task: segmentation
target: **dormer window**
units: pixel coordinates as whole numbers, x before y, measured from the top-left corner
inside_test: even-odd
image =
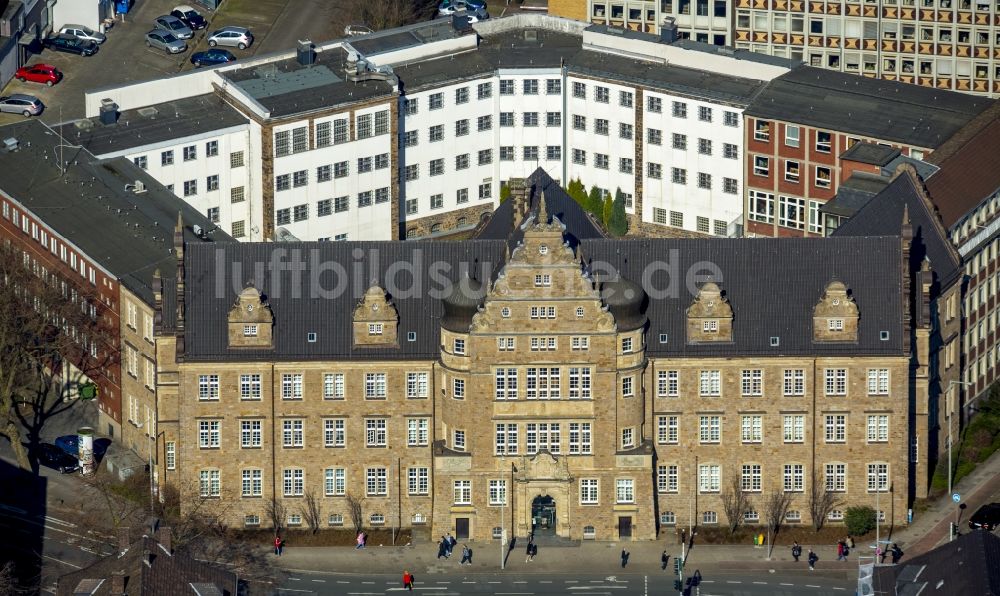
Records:
[[[857,342],[859,314],[858,307],[850,295],[847,287],[843,282],[835,280],[827,284],[819,301],[814,308],[813,317],[813,342]]]
[[[254,324],[250,325],[244,325],[244,329],[243,333],[244,337],[257,337],[258,333],[258,325]]]
[[[371,336],[381,336],[383,333],[383,323],[370,323],[368,326],[368,334]]]
[[[395,307],[389,300],[384,290],[378,286],[372,286],[366,292],[355,308],[353,314],[353,342],[355,346],[368,347],[396,347],[397,343],[398,314]]]
[[[551,274],[539,274],[535,275],[534,282],[535,287],[547,287],[551,286]]]
[[[232,348],[273,348],[272,341],[273,315],[262,293],[251,285],[242,290],[228,313],[228,345]]]
[[[718,333],[718,320],[708,320],[703,322],[703,333]]]
[[[844,319],[828,319],[828,330],[833,331],[843,331],[844,327]]]
[[[733,310],[727,298],[716,283],[708,281],[701,286],[696,297],[687,310],[687,339],[688,343],[709,342],[732,342]]]

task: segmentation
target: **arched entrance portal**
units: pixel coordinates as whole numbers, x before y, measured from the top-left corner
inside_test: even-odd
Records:
[[[531,514],[532,526],[532,532],[537,535],[555,535],[556,531],[556,502],[551,496],[547,495],[542,496],[540,495],[534,498],[532,502]]]

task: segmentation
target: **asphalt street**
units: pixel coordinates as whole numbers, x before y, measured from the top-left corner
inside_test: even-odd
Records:
[[[609,576],[590,576],[574,574],[550,574],[540,575],[515,573],[511,575],[437,575],[416,579],[414,592],[437,596],[454,596],[470,594],[492,594],[498,596],[596,595],[617,596],[677,595],[673,588],[674,576],[667,573],[656,576],[633,574]],[[842,579],[831,579],[820,576],[784,575],[743,572],[739,574],[718,574],[703,578],[700,585],[689,590],[691,596],[843,596],[853,593],[855,586]],[[348,596],[379,596],[404,592],[401,582],[401,570],[399,578],[380,575],[347,575],[292,572],[276,593],[285,596],[327,595]]]

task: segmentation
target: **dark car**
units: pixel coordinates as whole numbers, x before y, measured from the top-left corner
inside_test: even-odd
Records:
[[[189,60],[197,67],[206,66],[212,66],[231,62],[236,60],[235,56],[227,50],[216,48],[194,53]]]
[[[55,441],[55,445],[68,454],[75,457],[78,457],[78,435],[65,435],[58,437]],[[108,448],[111,442],[109,439],[97,438],[94,441],[94,446],[93,448],[95,459],[100,460]]]
[[[77,458],[66,453],[61,449],[55,445],[43,443],[38,446],[36,454],[38,460],[41,465],[57,470],[62,473],[71,473],[79,469],[79,463]]]
[[[60,35],[58,36],[46,38],[43,42],[44,46],[49,49],[62,52],[71,53],[83,56],[90,56],[94,54],[98,51],[98,44],[92,41],[79,39],[74,37]]]
[[[171,11],[170,15],[182,20],[185,24],[193,30],[198,30],[203,29],[207,26],[207,21],[200,13],[190,6],[186,5],[178,5]]]
[[[981,529],[989,531],[995,530],[1000,524],[1000,503],[991,503],[983,506],[972,515],[969,522],[970,529],[974,530]]]

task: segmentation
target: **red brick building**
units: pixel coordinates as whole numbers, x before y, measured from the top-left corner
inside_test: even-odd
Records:
[[[896,147],[902,155],[921,159],[932,152],[991,104],[992,100],[951,92],[836,73],[802,66],[772,81],[745,111],[745,233],[749,236],[822,236],[824,227],[820,207],[835,196],[839,182],[850,175],[842,169],[841,155],[856,143],[864,141]]]

